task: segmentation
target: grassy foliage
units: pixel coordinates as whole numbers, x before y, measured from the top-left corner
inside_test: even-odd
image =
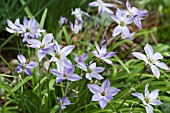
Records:
[[[159,98],[164,104],[160,106],[156,106],[154,110],[155,113],[169,113],[170,103],[170,73],[161,70],[161,75],[159,79],[156,79],[153,75],[150,70],[145,71],[141,78],[138,80],[140,74],[144,67],[144,62],[134,59],[130,52],[142,50],[147,41],[153,44],[154,51],[162,53],[165,58],[163,60],[169,67],[170,49],[167,31],[170,25],[166,25],[161,27],[155,27],[145,28],[135,35],[135,41],[119,40],[115,43],[111,42],[107,45],[108,51],[117,51],[116,55],[111,60],[114,64],[114,66],[108,65],[101,61],[97,62],[97,65],[105,67],[106,69],[102,75],[105,79],[109,79],[111,82],[111,86],[121,89],[121,92],[116,95],[109,103],[117,110],[134,84],[138,81],[136,86],[133,88],[138,92],[144,92],[144,88],[147,82],[150,84],[149,90],[159,89],[160,91]],[[0,86],[1,90],[0,95],[2,103],[0,107],[0,113],[15,113],[19,112],[26,113],[54,113],[58,112],[60,107],[58,102],[57,97],[63,97],[66,85],[65,81],[56,85],[56,77],[42,67],[45,66],[44,62],[38,64],[40,65],[31,71],[33,71],[33,76],[28,76],[25,74],[18,74],[14,72],[15,66],[11,66],[6,60],[4,56],[0,55],[0,58],[12,71],[11,75],[4,74],[0,74]],[[69,16],[72,8],[79,7],[87,11],[87,4],[91,1],[75,0],[43,0],[41,3],[37,0],[29,0],[25,1],[21,0],[8,0],[8,2],[2,0],[1,5],[5,6],[5,8],[0,9],[1,17],[0,26],[0,31],[4,30],[7,19],[14,19],[18,17],[23,17],[24,13],[29,17],[35,16],[40,22],[41,28],[47,28],[47,32],[51,32],[54,34],[55,38],[61,45],[64,39],[64,43],[68,44],[70,39],[70,34],[68,25],[64,26],[59,32],[58,22],[60,15],[67,16],[71,19],[74,18]],[[65,113],[116,113],[111,106],[107,105],[107,107],[102,111],[97,102],[91,102],[92,94],[87,87],[87,83],[94,83],[101,85],[102,81],[95,80],[89,81],[84,78],[84,72],[77,67],[76,66],[75,73],[83,77],[82,81],[71,82],[66,95],[70,96],[70,101],[75,103],[68,106],[64,112]],[[96,58],[89,51],[95,50],[94,41],[99,42],[106,36],[102,34],[108,31],[106,29],[110,23],[105,23],[104,20],[100,19],[100,27],[96,34],[92,32],[95,24],[94,20],[87,18],[85,25],[87,29],[83,29],[79,35],[77,35],[77,41],[70,43],[75,45],[75,50],[67,57],[75,64],[73,56],[74,52],[79,55],[88,52],[89,54],[87,62],[89,62]],[[129,97],[119,110],[120,113],[127,113],[134,107],[133,113],[144,113],[145,111],[144,107],[137,98],[130,96]],[[27,56],[35,56],[35,60],[38,61],[37,57],[36,50],[31,49],[30,55],[26,47],[22,46],[21,52]],[[5,45],[14,39],[14,35],[10,35],[0,46],[0,50],[4,51]],[[147,1],[152,4],[146,6],[152,10],[151,5],[156,3],[152,0]],[[169,1],[163,0],[162,6],[170,8],[165,4],[170,2]],[[154,36],[157,36],[158,44],[153,40]],[[50,68],[56,68],[56,64],[52,64]],[[17,48],[8,48],[8,49],[17,51]],[[45,59],[49,60],[48,55]],[[136,39],[139,38],[140,42]]]

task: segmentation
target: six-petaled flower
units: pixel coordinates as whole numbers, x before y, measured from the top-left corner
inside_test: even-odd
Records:
[[[88,87],[93,94],[94,94],[91,100],[94,101],[98,101],[101,108],[104,109],[109,101],[113,99],[113,95],[114,97],[120,90],[114,87],[110,87],[110,82],[109,80],[105,80],[102,84],[101,87],[95,84],[88,84]]]
[[[157,78],[161,77],[160,76],[160,72],[158,68],[159,67],[165,70],[170,70],[168,66],[164,63],[159,61],[159,60],[164,58],[163,57],[160,52],[153,53],[153,48],[147,43],[145,47],[144,46],[144,50],[146,54],[146,55],[143,54],[139,52],[133,52],[132,54],[137,58],[141,60],[145,61],[146,65],[148,65],[151,69],[153,73],[156,77]]]
[[[158,95],[159,91],[160,90],[155,90],[150,93],[149,93],[148,89],[149,85],[147,84],[146,83],[145,90],[145,95],[144,95],[141,93],[135,92],[137,93],[132,93],[132,95],[140,99],[141,101],[142,99],[142,103],[145,105],[146,111],[148,113],[153,113],[153,107],[150,105],[160,105],[163,103],[159,100],[157,100]]]
[[[21,73],[23,70],[26,74],[31,76],[32,75],[31,68],[35,68],[38,64],[37,62],[31,61],[27,64],[26,61],[26,59],[22,54],[18,54],[20,55],[17,55],[17,57],[19,61],[20,62],[15,70],[15,72],[20,73]]]

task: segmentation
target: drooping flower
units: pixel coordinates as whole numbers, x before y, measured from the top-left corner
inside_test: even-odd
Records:
[[[74,55],[74,59],[76,63],[84,63],[85,61],[88,57],[88,53],[84,53],[86,54],[82,54],[79,58],[75,53]]]
[[[133,52],[132,54],[137,58],[141,60],[145,61],[146,65],[149,65],[147,66],[151,67],[151,69],[153,73],[156,77],[157,78],[159,78],[160,74],[160,72],[158,68],[159,67],[165,70],[170,70],[168,66],[164,63],[159,61],[159,60],[164,58],[163,57],[160,52],[153,53],[153,48],[147,43],[145,47],[144,46],[144,50],[146,54],[146,55],[143,54],[139,52]]]
[[[85,75],[88,80],[92,80],[93,77],[99,80],[105,79],[99,74],[100,73],[104,71],[104,68],[102,67],[96,67],[96,63],[92,63],[88,66],[87,67],[85,63],[78,63],[78,67],[85,71],[87,73]]]
[[[101,108],[104,109],[109,101],[113,99],[113,95],[114,97],[120,90],[114,87],[110,87],[110,82],[109,80],[105,80],[102,84],[101,87],[95,84],[88,84],[88,87],[93,94],[94,94],[92,98],[92,101],[98,101]]]
[[[119,0],[112,0],[120,4],[123,4],[123,2]]]
[[[21,28],[20,28],[21,24],[20,24],[20,21],[19,18],[16,19],[14,23],[11,20],[7,20],[8,27],[6,27],[6,29],[9,33],[15,33],[17,35],[23,32],[21,31]],[[8,28],[9,27],[9,28]]]
[[[34,39],[27,39],[27,43],[30,44],[27,46],[34,48],[39,48],[38,53],[38,58],[40,62],[46,55],[47,52],[48,54],[48,52],[53,50],[53,43],[51,42],[54,38],[52,34],[53,33],[48,33],[50,34],[46,34],[42,40],[42,42],[38,40]]]
[[[69,68],[68,68],[64,66],[59,66],[58,69],[51,69],[50,72],[55,75],[57,76],[56,79],[56,83],[58,83],[64,80],[76,81],[81,79],[82,78],[78,75],[73,73],[75,69],[75,67]]]
[[[79,8],[76,8],[74,12],[72,9],[72,13],[70,14],[75,15],[76,19],[80,21],[80,22],[84,22],[82,18],[82,14],[86,15],[86,16],[90,17],[91,16],[87,13],[83,11]]]
[[[160,105],[163,103],[159,100],[157,100],[158,95],[159,91],[160,90],[155,90],[150,93],[149,93],[148,89],[149,85],[147,84],[146,83],[145,89],[144,93],[145,92],[144,96],[142,93],[135,92],[137,93],[132,93],[132,95],[140,99],[141,101],[142,99],[142,103],[145,105],[146,111],[148,113],[153,113],[153,107],[150,105]]]
[[[127,40],[133,40],[133,36],[135,35],[135,32],[132,33],[128,32],[130,33],[127,32],[126,36],[123,34],[121,34],[122,39]]]
[[[122,11],[118,8],[116,12],[116,15],[112,15],[111,18],[116,22],[117,22],[118,25],[117,25],[113,31],[112,36],[114,36],[114,37],[120,34],[121,33],[125,36],[129,35],[126,33],[130,33],[129,28],[128,29],[127,25],[132,23],[134,20],[134,18],[130,17],[128,17],[122,13]]]
[[[74,34],[78,34],[81,30],[84,24],[85,23],[80,23],[80,25],[77,19],[76,19],[74,24],[74,26],[72,22],[70,22],[70,26],[72,31]]]
[[[111,10],[107,7],[115,7],[115,5],[114,4],[106,3],[105,4],[102,0],[98,0],[95,2],[89,3],[89,6],[95,7],[98,6],[98,12],[100,15],[104,13],[105,12],[110,13],[108,14],[113,14],[112,10]]]
[[[28,39],[35,39],[41,37],[41,32],[45,32],[45,30],[41,30],[40,27],[39,23],[36,21],[34,17],[33,17],[28,21],[26,17],[24,17],[23,24],[21,27],[22,32],[23,30],[23,35],[21,35],[25,38],[23,38],[23,42],[24,42]]]
[[[62,111],[64,108],[65,110],[66,106],[71,104],[69,99],[67,98],[69,97],[65,97],[63,98],[58,97],[59,104],[61,108]]]
[[[100,59],[104,60],[105,62],[112,65],[112,61],[107,58],[111,58],[116,52],[107,52],[106,49],[106,44],[102,45],[101,50],[99,47],[97,43],[95,43],[95,44],[97,51],[92,51],[92,54]]]
[[[50,59],[50,62],[56,62],[57,66],[61,66],[64,65],[65,67],[72,68],[73,67],[71,61],[66,58],[67,54],[68,56],[74,48],[75,46],[74,45],[70,45],[63,47],[60,45],[55,41],[54,42],[54,51],[49,54],[53,57]]]
[[[37,62],[31,61],[27,64],[26,63],[26,59],[22,54],[18,54],[20,55],[17,55],[17,57],[19,61],[20,62],[15,70],[15,72],[20,73],[23,71],[28,75],[32,76],[30,75],[32,75],[31,68],[35,68],[38,64]]]
[[[134,17],[134,22],[138,28],[139,27],[141,30],[142,28],[141,20],[145,19],[144,18],[148,13],[148,11],[144,11],[140,10],[135,7],[131,7],[130,3],[127,1],[129,0],[127,0],[126,5],[128,11],[126,11],[126,15],[130,17]]]
[[[61,27],[67,23],[68,19],[66,17],[62,17],[61,15],[60,20],[60,27]]]

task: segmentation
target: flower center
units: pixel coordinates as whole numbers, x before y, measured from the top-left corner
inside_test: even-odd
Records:
[[[30,32],[30,29],[28,28],[26,28],[26,32]]]
[[[63,74],[64,79],[65,78],[69,76],[67,74]]]
[[[92,70],[90,69],[88,69],[88,73],[92,73]]]
[[[104,96],[107,94],[104,92],[102,92],[101,95]]]
[[[58,54],[57,54],[54,56],[58,59],[60,59],[60,55]]]
[[[124,22],[121,21],[120,24],[121,28],[122,27],[124,26]]]
[[[145,102],[148,103],[150,102],[148,98],[144,98]]]
[[[46,46],[42,45],[41,44],[40,48],[44,48]]]

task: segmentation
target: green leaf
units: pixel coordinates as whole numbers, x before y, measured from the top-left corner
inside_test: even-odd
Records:
[[[10,86],[6,84],[0,79],[0,87],[7,91],[8,92],[12,91],[11,90],[11,87]]]
[[[38,83],[37,84],[34,88],[33,91],[34,93],[38,88],[41,83],[42,84],[47,78],[48,77],[44,77],[40,80],[40,84]]]
[[[70,38],[65,26],[63,26],[62,29],[63,32],[67,43],[68,44],[70,40]]]
[[[10,93],[12,93],[16,91],[21,87],[27,82],[32,79],[32,76],[28,76],[21,81],[12,89]]]
[[[124,69],[130,74],[130,71],[127,67],[122,61],[122,60],[119,59],[117,55],[114,55],[115,58],[117,62],[119,62]]]
[[[25,7],[24,9],[29,18],[31,18],[33,15],[28,7]],[[24,0],[20,0],[20,1],[23,7],[25,5],[25,1]]]
[[[47,14],[48,9],[46,8],[43,13],[42,17],[41,18],[40,24],[40,28],[43,29],[45,21]]]
[[[59,107],[59,105],[55,105],[51,111],[49,112],[52,113],[56,113],[58,111]]]

